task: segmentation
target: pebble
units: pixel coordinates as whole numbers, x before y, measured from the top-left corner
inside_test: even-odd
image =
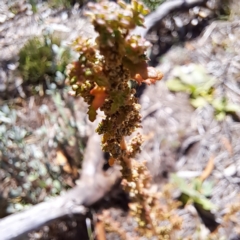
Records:
[[[0,23],[4,23],[6,21],[7,17],[6,15],[0,14]]]
[[[224,176],[229,177],[230,177],[236,174],[237,170],[236,166],[234,165],[236,164],[233,164],[224,169]]]

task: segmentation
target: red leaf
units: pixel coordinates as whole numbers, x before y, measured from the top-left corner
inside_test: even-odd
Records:
[[[104,103],[107,96],[106,92],[106,88],[104,87],[100,87],[96,85],[90,92],[90,94],[94,96],[94,99],[91,105],[95,110],[96,110],[101,107]]]

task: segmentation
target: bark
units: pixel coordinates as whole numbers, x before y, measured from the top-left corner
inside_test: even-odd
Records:
[[[189,9],[194,7],[197,6],[205,5],[207,1],[208,0],[172,0],[174,1],[169,1],[165,2],[158,7],[157,9],[145,17],[145,23],[144,21],[145,28],[141,27],[136,27],[138,28],[134,29],[132,33],[138,35],[142,35],[140,36],[145,37],[149,31],[151,29],[156,25],[165,17],[171,13],[177,10],[177,11],[181,11]]]
[[[104,159],[100,146],[100,137],[94,133],[89,139],[87,148],[85,153],[82,174],[78,184],[76,187],[70,190],[64,195],[54,198],[52,200],[38,204],[25,211],[11,215],[0,220],[0,236],[1,240],[16,239],[23,237],[28,233],[52,222],[56,220],[64,217],[78,214],[83,215],[87,212],[87,208],[97,204],[101,199],[110,197],[112,191],[115,194],[120,185],[120,177],[121,175],[119,169],[113,168],[106,172],[103,172],[102,168]]]

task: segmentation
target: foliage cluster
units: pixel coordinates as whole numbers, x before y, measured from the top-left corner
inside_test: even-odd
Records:
[[[176,67],[173,72],[174,78],[167,81],[167,85],[170,90],[176,92],[182,91],[188,93],[190,97],[190,102],[193,107],[198,108],[202,108],[208,104],[212,106],[214,110],[216,119],[220,121],[224,119],[227,114],[233,114],[240,111],[240,106],[232,103],[230,101],[227,97],[216,97],[214,93],[215,93],[215,88],[216,80],[206,73],[206,70],[202,66],[198,65],[190,64],[192,65],[180,67]]]
[[[153,11],[160,5],[166,1],[167,0],[142,0],[143,3],[152,11]]]
[[[191,202],[199,204],[203,209],[207,210],[211,210],[215,208],[215,207],[207,198],[211,196],[212,188],[213,188],[213,184],[212,182],[202,181],[198,178],[193,179],[190,184],[187,184],[184,179],[181,178],[176,175],[172,175],[172,180],[173,182],[178,188],[181,192],[181,195],[179,199],[183,204],[184,205]]]
[[[47,2],[50,7],[57,8],[62,7],[66,8],[70,8],[72,6],[77,3],[81,6],[87,2],[86,0],[47,0]]]
[[[54,37],[53,35],[47,33],[40,37],[35,37],[27,41],[23,48],[19,51],[19,64],[18,69],[20,73],[23,78],[24,85],[32,88],[32,90],[39,92],[44,91],[48,88],[53,88],[60,87],[64,85],[65,75],[65,70],[67,63],[71,57],[71,52],[69,48],[63,46],[60,39]]]
[[[4,214],[10,214],[24,209],[35,204],[48,199],[49,197],[57,195],[64,190],[68,189],[73,183],[67,180],[70,175],[72,179],[77,178],[77,167],[81,164],[83,144],[76,129],[77,123],[75,119],[73,110],[69,109],[71,104],[71,99],[65,102],[61,98],[58,93],[52,96],[58,110],[53,114],[46,105],[42,104],[40,108],[36,109],[38,118],[45,118],[44,124],[34,129],[23,122],[21,125],[21,110],[17,108],[14,103],[3,104],[0,108],[0,180],[2,183],[0,186],[1,191],[0,198],[7,199],[7,204],[4,208],[1,204],[1,212],[4,211]],[[66,156],[61,152],[64,151],[63,146],[76,150],[76,157],[72,156],[74,162],[70,165]],[[49,126],[45,123],[48,122],[55,127],[50,130],[55,132],[54,136],[49,137]],[[66,111],[68,110],[70,118],[66,119]],[[55,157],[54,151],[57,153]]]
[[[47,166],[45,162],[41,161],[44,159],[44,153],[41,148],[42,147],[33,143],[27,143],[27,139],[31,138],[31,132],[24,128],[16,126],[17,116],[17,111],[12,109],[7,105],[3,105],[0,110],[0,154],[1,152],[0,163],[2,173],[1,177],[5,182],[5,197],[9,199],[9,203],[7,213],[10,213],[21,210],[29,204],[35,204],[42,200],[41,196],[45,190],[47,194],[55,194],[60,192],[61,188],[61,184],[58,179],[60,172],[59,172],[51,168],[54,166]],[[44,131],[39,130],[40,137],[45,136]],[[10,179],[14,179],[13,183]],[[31,190],[35,187],[35,191]],[[55,178],[51,177],[55,175]]]
[[[78,6],[82,6],[88,1],[86,0],[45,0],[41,1],[37,0],[28,0],[28,1],[32,7],[33,12],[37,12],[38,8],[38,3],[41,2],[46,2],[49,7],[51,8],[64,9],[68,9],[72,7],[73,5],[78,4],[80,5]]]

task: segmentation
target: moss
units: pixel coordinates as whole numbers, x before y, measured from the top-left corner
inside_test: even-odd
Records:
[[[152,11],[156,10],[156,8],[160,5],[166,1],[164,0],[142,0],[143,3]]]
[[[47,0],[48,5],[52,8],[69,8],[75,4],[77,3],[81,6],[82,6],[88,1],[86,0]]]
[[[63,48],[59,39],[55,38],[51,35],[45,35],[42,37],[35,37],[29,40],[22,48],[19,53],[19,65],[18,69],[23,78],[24,84],[27,86],[36,86],[40,85],[44,86],[44,91],[48,86],[49,84],[54,83],[58,86],[62,86],[65,79],[65,68],[70,58],[71,60],[71,51],[67,48]]]

